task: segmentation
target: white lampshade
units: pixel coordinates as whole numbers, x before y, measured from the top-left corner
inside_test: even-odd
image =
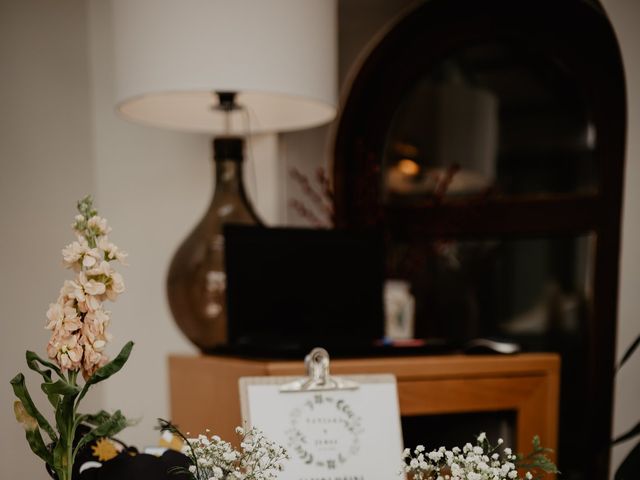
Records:
[[[337,25],[336,0],[112,0],[116,71],[116,94],[119,112],[128,119],[153,126],[183,130],[214,133],[224,131],[224,115],[212,108],[219,103],[215,91],[238,92],[237,103],[247,108],[251,133],[295,130],[316,126],[330,121],[335,117],[337,101]],[[231,120],[232,131],[239,131],[246,122],[242,112],[233,112]]]

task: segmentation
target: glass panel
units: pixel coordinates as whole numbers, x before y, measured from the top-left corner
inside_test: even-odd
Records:
[[[516,443],[515,429],[516,425],[516,415],[514,411],[494,411],[490,412],[457,413],[453,414],[415,416],[403,416],[401,420],[402,426],[404,445],[412,450],[418,445],[424,445],[429,452],[442,446],[450,449],[456,446],[461,448],[468,442],[475,445],[475,439],[479,433],[486,432],[488,440],[495,445],[498,438],[503,438],[505,446],[515,447]]]
[[[411,313],[415,312],[415,337],[434,341],[439,338],[461,347],[472,338],[491,336],[519,343],[525,351],[552,351],[560,353],[562,360],[559,451],[561,462],[569,469],[580,464],[580,451],[575,449],[575,438],[585,438],[587,426],[584,398],[588,398],[587,335],[593,295],[593,267],[595,247],[595,236],[516,239],[410,240],[393,238],[388,246],[387,273],[392,285],[403,284],[412,296]],[[413,319],[406,319],[404,323],[411,324]]]
[[[567,75],[561,66],[527,48],[497,43],[491,43],[466,48],[446,58],[415,83],[396,110],[387,139],[384,160],[383,190],[386,203],[411,202],[422,198],[458,195],[495,195],[579,193],[594,192],[597,187],[596,168],[594,154],[595,132],[590,122],[588,108],[578,83]]]
[[[415,337],[420,338],[441,338],[459,345],[477,336],[502,336],[519,340],[528,349],[552,349],[563,342],[566,336],[578,336],[584,326],[590,300],[593,239],[589,236],[522,239],[468,239],[462,240],[440,239],[407,240],[393,239],[388,247],[387,266],[387,279],[406,284],[415,302]]]

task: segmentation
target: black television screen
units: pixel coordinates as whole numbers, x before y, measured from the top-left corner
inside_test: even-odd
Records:
[[[228,326],[229,345],[254,347],[260,350],[281,351],[303,351],[318,345],[340,351],[370,346],[384,335],[383,298],[384,255],[382,238],[379,232],[255,227],[228,224],[225,228],[225,257],[227,277]]]

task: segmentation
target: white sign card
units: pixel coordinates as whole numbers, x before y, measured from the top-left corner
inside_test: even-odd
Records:
[[[342,378],[357,382],[359,388],[350,390],[332,390],[281,392],[281,386],[299,378],[295,377],[245,377],[240,379],[240,394],[243,420],[247,426],[260,428],[269,438],[286,448],[291,458],[285,465],[278,480],[390,480],[398,478],[401,467],[402,438],[396,380],[393,375],[359,375]]]

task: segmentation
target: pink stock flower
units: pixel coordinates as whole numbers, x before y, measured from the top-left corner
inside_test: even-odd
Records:
[[[78,330],[82,327],[82,322],[77,310],[71,306],[66,306],[59,303],[55,304],[51,304],[47,313],[47,317],[49,321],[45,328],[54,332],[54,336],[57,333],[61,335],[65,332],[74,332]]]
[[[60,331],[56,331],[52,336],[47,347],[47,352],[50,359],[55,360],[63,372],[70,370],[75,371],[80,368],[83,355],[83,349],[79,342],[79,334],[75,334],[59,335]]]
[[[97,340],[102,340],[106,342],[110,340],[110,336],[106,331],[106,327],[108,326],[110,319],[108,313],[102,310],[95,310],[97,311],[87,313],[84,319],[84,322],[82,326],[82,334],[88,343],[94,344]],[[101,346],[97,347],[101,349]]]
[[[109,287],[106,292],[107,298],[112,301],[116,300],[119,294],[123,293],[125,289],[124,283],[121,274],[114,272],[111,276],[111,280],[109,283]]]
[[[46,315],[48,322],[45,328],[48,330],[56,330],[61,329],[65,314],[63,309],[65,307],[59,303],[51,303],[47,312]]]
[[[67,245],[62,251],[64,266],[77,272],[76,279],[64,281],[57,303],[50,304],[46,314],[47,319],[46,328],[52,332],[47,348],[48,357],[55,361],[63,371],[81,369],[86,379],[109,360],[104,351],[112,336],[106,331],[110,321],[110,313],[104,310],[102,304],[106,299],[114,301],[125,289],[122,276],[112,268],[110,262],[115,260],[123,263],[128,254],[119,250],[106,236],[111,230],[104,218],[94,215],[87,219],[84,215],[77,215],[73,227],[77,235],[77,240]]]
[[[90,377],[98,369],[104,365],[108,362],[108,357],[100,351],[97,350],[96,346],[88,343],[84,345],[84,353],[82,366],[83,368],[83,374],[85,378]]]

